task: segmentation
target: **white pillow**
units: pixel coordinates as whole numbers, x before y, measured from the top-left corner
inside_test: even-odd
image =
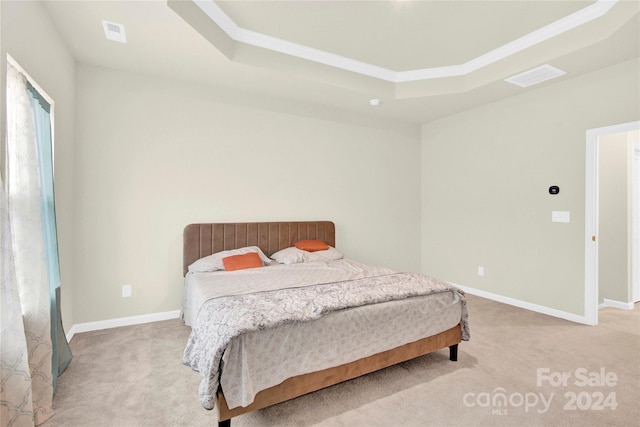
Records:
[[[271,258],[281,264],[290,264],[301,263],[307,261],[309,252],[301,250],[295,247],[289,247],[272,254]]]
[[[291,247],[283,249],[273,254],[271,258],[281,264],[291,264],[315,261],[327,261],[343,259],[344,255],[339,251],[331,246],[326,250],[310,252],[299,249],[295,247]]]
[[[189,272],[210,272],[220,270],[224,270],[224,266],[222,260],[223,258],[234,255],[239,255],[251,252],[257,252],[264,266],[267,265],[272,261],[256,246],[250,246],[237,249],[223,251],[201,258],[193,263],[188,268]]]

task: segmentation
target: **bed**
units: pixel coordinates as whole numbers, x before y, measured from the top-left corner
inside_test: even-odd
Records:
[[[329,221],[306,221],[302,222],[268,222],[191,224],[185,227],[183,238],[183,272],[185,279],[183,319],[193,329],[182,361],[201,375],[199,394],[203,407],[217,410],[219,426],[229,426],[233,417],[278,403],[435,351],[448,348],[450,360],[457,361],[458,343],[469,338],[466,305],[463,293],[450,285],[422,275],[395,272],[382,267],[368,266],[346,258],[335,247],[335,225]],[[252,256],[263,268],[239,269],[235,271],[209,271],[211,262],[220,262],[219,254],[242,255],[228,258],[247,258],[247,252],[255,252]],[[329,248],[310,252],[295,247],[296,242],[319,242]]]

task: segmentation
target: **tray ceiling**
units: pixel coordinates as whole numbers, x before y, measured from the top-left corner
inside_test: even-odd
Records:
[[[548,39],[474,69],[451,69],[468,63],[552,24],[603,3],[588,1],[226,1],[199,0],[137,1],[86,1],[47,1],[43,3],[77,62],[203,84],[234,102],[251,103],[276,109],[288,104],[306,105],[302,111],[321,116],[332,111],[344,111],[359,117],[374,117],[399,122],[417,124],[528,90],[508,84],[504,79],[547,63],[566,72],[562,77],[543,83],[548,84],[638,57],[640,50],[639,1],[606,2],[607,12]],[[233,25],[249,33],[289,43],[302,54],[296,56],[274,50],[269,44],[253,44],[235,40],[203,11],[202,4],[218,7]],[[310,51],[364,64],[364,70],[381,69],[391,73],[389,79],[361,72],[363,68],[353,69],[304,57]],[[101,25],[103,19],[126,26],[127,45],[105,40]],[[437,78],[412,75],[416,70],[443,70]],[[373,107],[368,103],[371,98],[381,99],[380,105]]]

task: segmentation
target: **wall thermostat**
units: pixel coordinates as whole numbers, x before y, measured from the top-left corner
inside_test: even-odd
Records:
[[[553,186],[549,187],[549,194],[550,194],[554,195],[559,193],[560,190],[558,186]]]

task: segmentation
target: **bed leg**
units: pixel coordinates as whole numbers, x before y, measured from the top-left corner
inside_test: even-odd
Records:
[[[450,354],[450,361],[457,361],[458,359],[458,344],[454,344],[456,345],[449,346]]]
[[[218,427],[231,427],[231,419],[226,419],[228,420],[219,421],[218,423]]]

